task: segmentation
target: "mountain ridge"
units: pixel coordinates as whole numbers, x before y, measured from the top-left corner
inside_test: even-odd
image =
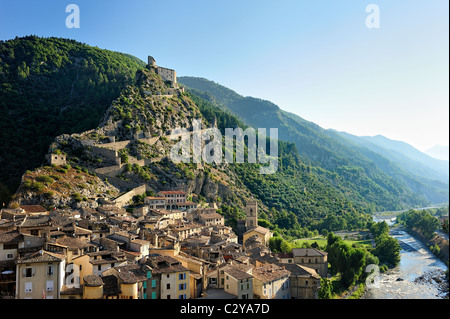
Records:
[[[331,131],[327,131],[316,124],[308,121],[295,114],[284,111],[280,107],[269,101],[248,97],[244,97],[231,90],[205,78],[187,77],[180,77],[178,81],[197,94],[203,94],[203,97],[208,99],[224,109],[228,109],[249,125],[256,127],[265,127],[274,126],[279,128],[279,135],[281,139],[295,143],[303,160],[308,163],[317,165],[343,175],[349,174],[349,180],[355,182],[359,174],[348,172],[347,165],[363,168],[362,174],[358,183],[371,184],[374,192],[380,184],[386,191],[391,192],[402,201],[401,196],[407,201],[414,203],[413,195],[434,202],[448,202],[448,186],[426,180],[410,173],[396,163],[380,154],[356,144],[350,143],[343,137]]]

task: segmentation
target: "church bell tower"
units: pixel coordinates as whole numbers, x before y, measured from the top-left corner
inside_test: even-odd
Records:
[[[246,230],[249,230],[257,227],[258,225],[257,218],[258,220],[257,209],[257,201],[253,199],[246,201]]]

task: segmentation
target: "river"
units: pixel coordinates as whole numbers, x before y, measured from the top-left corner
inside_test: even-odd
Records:
[[[399,229],[393,229],[390,235],[398,240],[402,248],[400,253],[401,257],[400,263],[397,267],[379,275],[377,285],[368,287],[363,299],[441,299],[445,298],[445,292],[442,291],[438,282],[443,279],[443,273],[447,268],[445,264],[437,258],[419,241],[403,230]],[[388,224],[392,224],[392,220],[387,220]]]

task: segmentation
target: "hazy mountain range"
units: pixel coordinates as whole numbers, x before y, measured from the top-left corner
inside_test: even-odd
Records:
[[[434,158],[448,161],[449,159],[449,146],[447,145],[436,145],[431,148],[425,151],[425,153]]]

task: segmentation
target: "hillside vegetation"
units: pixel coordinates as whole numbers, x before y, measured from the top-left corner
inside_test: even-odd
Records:
[[[81,132],[96,127],[113,100],[118,96],[125,85],[133,83],[136,71],[144,65],[142,61],[125,54],[104,50],[71,40],[58,38],[41,38],[34,35],[0,42],[0,116],[2,120],[2,128],[0,132],[0,199],[4,202],[8,201],[19,185],[21,176],[26,170],[40,166],[51,142],[56,136],[65,133]]]
[[[314,124],[284,113],[269,102],[256,99],[239,98],[235,93],[224,90],[228,95],[220,97],[197,90],[184,91],[169,83],[164,82],[153,68],[128,55],[95,48],[70,40],[51,38],[26,37],[1,43],[0,53],[2,73],[0,108],[5,120],[5,129],[0,132],[1,163],[3,168],[0,178],[5,199],[19,188],[14,197],[14,204],[41,201],[47,206],[76,208],[83,204],[90,205],[98,196],[113,199],[134,187],[145,184],[155,191],[175,189],[184,190],[198,203],[215,202],[231,227],[244,216],[245,199],[256,198],[261,209],[260,223],[289,239],[308,236],[314,232],[366,228],[370,222],[372,212],[383,209],[398,209],[406,205],[424,205],[426,200],[382,171],[370,160],[341,142],[334,139]],[[278,127],[280,131],[278,169],[274,174],[260,175],[260,163],[176,163],[170,159],[170,150],[177,141],[169,138],[175,128],[192,129],[193,119],[199,119],[204,127],[211,127],[215,122],[224,137],[224,128]],[[44,155],[50,149],[66,154],[70,168],[43,167]]]
[[[382,151],[378,153],[361,145],[353,143],[335,132],[326,130],[294,114],[284,111],[271,102],[251,97],[244,97],[231,90],[216,83],[202,78],[188,77],[180,77],[179,81],[184,85],[194,94],[201,96],[221,108],[233,113],[247,125],[260,128],[277,127],[280,139],[291,142],[295,144],[303,163],[317,167],[328,172],[334,182],[335,186],[347,189],[347,195],[352,201],[363,205],[370,203],[373,211],[399,210],[411,207],[424,206],[428,203],[440,203],[448,201],[448,185],[439,180],[433,180],[434,175],[427,179],[420,175],[416,175],[401,165],[404,161],[395,161],[385,157],[386,152]]]

